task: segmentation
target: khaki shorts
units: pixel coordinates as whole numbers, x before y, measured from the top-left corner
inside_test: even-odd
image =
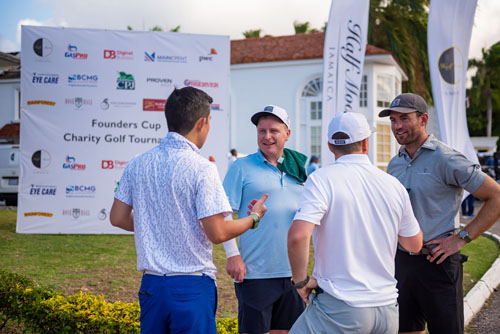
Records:
[[[353,307],[338,299],[324,292],[320,289],[321,293],[311,294],[309,305],[292,327],[290,334],[299,334],[308,333],[315,334],[326,333],[330,334],[341,333],[359,333],[382,334],[398,334],[398,305],[395,303],[390,305],[377,307]]]

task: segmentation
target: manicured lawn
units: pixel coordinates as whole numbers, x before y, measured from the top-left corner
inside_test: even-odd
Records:
[[[57,290],[70,295],[80,290],[101,294],[109,301],[122,301],[127,302],[136,301],[141,275],[136,270],[136,256],[133,236],[127,235],[53,235],[15,234],[16,210],[0,210],[0,267],[9,271],[25,275],[42,284],[52,286]],[[467,292],[484,273],[498,256],[500,249],[495,242],[482,236],[481,239],[470,244],[463,250],[469,257],[469,261],[465,264],[464,287]],[[215,245],[214,250],[214,261],[218,269],[217,280],[219,296],[217,317],[236,317],[237,307],[232,280],[225,272],[225,253],[222,245]],[[312,271],[312,251],[309,271]]]

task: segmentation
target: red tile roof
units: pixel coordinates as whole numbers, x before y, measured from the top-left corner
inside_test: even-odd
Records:
[[[4,125],[0,130],[0,138],[7,138],[14,137],[18,137],[20,132],[20,124],[18,123],[11,123]]]
[[[287,36],[252,38],[231,41],[231,64],[237,64],[263,62],[284,61],[292,60],[319,59],[323,58],[323,50],[325,35],[324,31],[316,33],[300,34]],[[388,51],[368,44],[366,48],[366,55],[392,54]]]

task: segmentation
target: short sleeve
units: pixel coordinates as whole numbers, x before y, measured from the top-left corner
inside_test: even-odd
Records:
[[[329,201],[326,197],[326,191],[315,173],[308,177],[303,191],[302,191],[298,209],[293,220],[303,220],[314,224],[319,225],[327,210]]]
[[[232,164],[225,176],[223,183],[223,186],[231,207],[234,210],[239,210],[241,204],[243,189],[243,172],[241,167],[239,161]]]
[[[225,216],[232,214],[232,211],[221,183],[215,164],[210,163],[206,168],[201,168],[197,175],[196,186],[196,200],[195,198],[197,218],[200,219],[221,213]]]
[[[115,196],[114,197],[124,203],[130,206],[133,206],[132,189],[131,190],[130,175],[132,165],[130,162],[126,167],[120,180],[117,188],[115,192]]]
[[[476,191],[482,184],[487,175],[483,172],[482,172],[479,165],[469,160],[461,154],[454,154],[447,161],[447,165],[444,171],[447,184],[463,188],[472,193]]]
[[[406,237],[411,237],[416,235],[420,231],[420,227],[416,218],[414,215],[410,199],[408,194],[406,190],[401,185],[401,191],[400,191],[402,198],[403,204],[402,209],[403,209],[399,232],[399,236]]]

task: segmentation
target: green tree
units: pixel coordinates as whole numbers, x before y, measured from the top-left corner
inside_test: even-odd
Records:
[[[309,31],[309,27],[310,23],[308,22],[300,23],[302,22],[294,21],[293,25],[294,25],[295,34],[299,34],[308,33]]]
[[[242,33],[243,34],[245,38],[256,38],[260,37],[260,35],[262,31],[262,29],[254,29],[256,30],[249,29],[251,30],[247,30]]]
[[[406,90],[417,93],[423,96],[429,103],[432,102],[432,94],[428,61],[427,46],[427,28],[429,0],[372,0],[370,2],[368,36],[368,43],[392,52],[408,75],[408,80]]]
[[[158,25],[156,25],[149,29],[149,31],[155,31],[160,32],[164,31],[162,27]],[[169,30],[169,32],[180,32],[181,25],[177,25],[176,27]],[[133,29],[129,24],[127,27],[127,30],[132,31]]]
[[[489,50],[482,49],[482,59],[473,59],[469,60],[469,68],[476,69],[476,73],[472,78],[472,86],[467,91],[468,102],[467,115],[468,128],[471,135],[478,136],[492,136],[490,135],[500,136],[500,42],[496,42]]]

